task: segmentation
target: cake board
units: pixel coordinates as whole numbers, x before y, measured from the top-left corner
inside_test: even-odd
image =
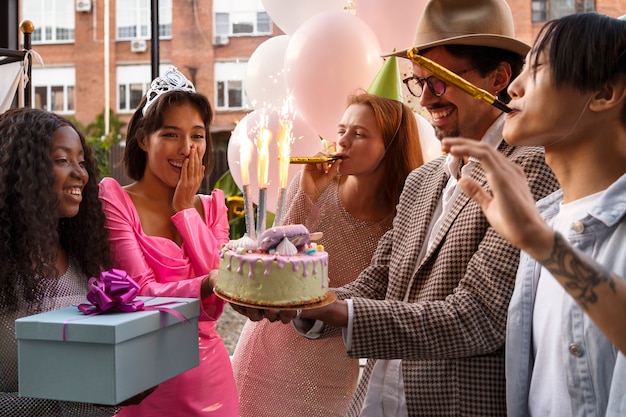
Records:
[[[327,292],[325,299],[318,302],[313,303],[285,306],[271,306],[248,303],[234,299],[223,293],[216,287],[213,292],[220,298],[227,302],[241,306],[251,308],[269,310],[293,311],[319,308],[330,304],[338,298],[335,293],[331,291]]]

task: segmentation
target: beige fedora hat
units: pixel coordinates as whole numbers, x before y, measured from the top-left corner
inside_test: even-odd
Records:
[[[505,0],[429,0],[418,23],[412,48],[423,49],[450,44],[484,46],[498,48],[515,52],[525,57],[531,46],[514,38],[514,24],[511,10]],[[407,49],[400,51],[387,53],[382,56],[392,56],[407,57]]]

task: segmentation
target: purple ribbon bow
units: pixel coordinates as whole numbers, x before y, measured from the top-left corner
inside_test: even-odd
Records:
[[[109,310],[117,310],[123,312],[134,312],[144,309],[144,302],[140,300],[135,300],[139,290],[139,286],[125,271],[117,269],[110,270],[101,272],[100,278],[91,277],[88,282],[89,291],[86,297],[91,304],[80,304],[77,309],[86,314],[99,314]]]
[[[145,306],[143,300],[135,300],[139,290],[139,286],[125,271],[117,269],[112,269],[107,271],[101,272],[100,278],[91,277],[88,282],[89,291],[86,297],[91,304],[84,303],[77,306],[80,311],[88,316],[98,315],[110,310],[122,312],[153,311],[159,311],[163,313],[168,313],[174,316],[181,322],[190,322],[188,318],[176,310],[165,306],[175,304],[175,301],[161,302],[163,303]],[[67,326],[70,321],[85,319],[89,317],[83,317],[70,320],[66,320],[63,324],[62,337],[64,342],[66,340]],[[161,315],[161,327],[166,327],[166,320],[165,315]]]

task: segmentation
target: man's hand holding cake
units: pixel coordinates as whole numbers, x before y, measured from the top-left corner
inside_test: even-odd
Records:
[[[256,241],[247,236],[230,242],[221,250],[219,276],[215,290],[216,294],[230,302],[238,311],[254,320],[264,318],[259,311],[249,315],[237,306],[251,307],[255,310],[262,309],[293,309],[314,306],[327,301],[329,285],[328,274],[328,255],[323,248],[310,240],[311,235],[304,225],[286,225],[271,228],[262,233]]]

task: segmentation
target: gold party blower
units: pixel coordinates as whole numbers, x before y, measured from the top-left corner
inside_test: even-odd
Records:
[[[336,160],[341,159],[341,156],[321,156],[317,157],[290,157],[290,164],[301,164],[316,163],[320,163],[331,162]]]
[[[290,164],[300,164],[321,163],[332,162],[336,160],[341,159],[341,155],[330,155],[326,156],[302,157],[298,156],[290,157]],[[336,151],[336,144],[329,142],[320,136],[320,139],[325,149],[325,151],[330,153]]]
[[[474,85],[446,68],[427,58],[418,54],[418,48],[413,48],[407,51],[408,58],[436,77],[445,82],[455,86],[465,92],[478,99],[486,102],[507,113],[513,111],[507,105],[488,92]]]

